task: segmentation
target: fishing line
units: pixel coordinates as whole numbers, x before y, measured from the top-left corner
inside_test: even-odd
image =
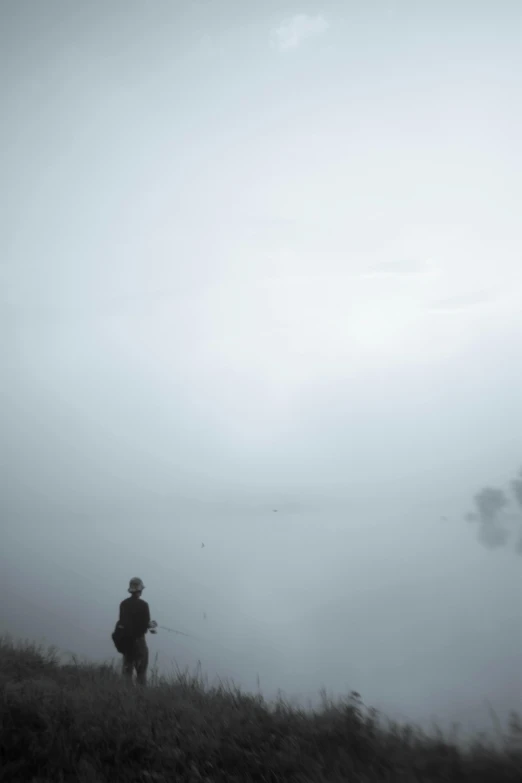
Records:
[[[196,640],[200,642],[205,643],[216,646],[227,652],[228,652],[236,656],[240,655],[239,651],[235,651],[225,646],[218,642],[208,639],[204,639],[169,627],[158,624],[156,627],[165,631],[190,638]]]
[[[180,635],[200,641],[206,641],[198,637],[196,637],[190,634],[185,633],[178,630],[161,625],[158,625],[157,628],[164,630],[168,632],[173,633]]]

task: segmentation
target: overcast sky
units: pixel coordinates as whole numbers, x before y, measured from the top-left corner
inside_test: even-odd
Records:
[[[98,658],[113,655],[110,633],[130,577],[143,577],[152,614],[161,623],[206,638],[205,644],[164,633],[150,640],[152,655],[227,675],[254,689],[258,672],[263,690],[313,698],[323,684],[332,694],[358,690],[364,701],[419,721],[434,713],[466,720],[479,714],[487,696],[500,713],[522,706],[522,560],[509,549],[486,550],[463,518],[474,493],[486,484],[505,484],[521,466],[522,210],[522,6],[515,0],[312,2],[2,0],[0,33],[1,125],[1,327],[4,376],[1,388],[3,569],[8,596],[1,627]]]

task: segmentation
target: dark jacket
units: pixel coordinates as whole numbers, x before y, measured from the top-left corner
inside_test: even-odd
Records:
[[[147,632],[150,621],[150,612],[148,603],[140,598],[131,596],[120,603],[120,610],[119,621],[124,627],[129,636],[135,639],[144,637]]]

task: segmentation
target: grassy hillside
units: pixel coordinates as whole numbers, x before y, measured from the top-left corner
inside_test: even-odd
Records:
[[[148,689],[140,689],[124,684],[114,667],[79,664],[61,665],[54,650],[45,651],[27,643],[16,644],[7,638],[0,640],[0,780],[7,781],[98,783],[182,781],[197,783],[250,783],[275,783],[279,781],[304,783],[397,781],[401,783],[426,782],[519,783],[522,779],[522,750],[515,737],[498,739],[495,747],[482,738],[463,750],[441,736],[427,736],[411,728],[388,724],[364,707],[356,695],[333,704],[326,699],[320,711],[297,710],[281,701],[269,706],[261,697],[244,694],[232,686],[209,687],[200,677],[182,673],[168,680],[153,675]]]

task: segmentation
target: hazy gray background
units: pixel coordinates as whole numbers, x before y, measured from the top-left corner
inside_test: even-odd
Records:
[[[520,214],[522,207],[522,7],[519,2],[325,2],[1,0],[1,255],[2,629],[54,643],[94,659],[113,656],[110,634],[130,577],[141,576],[156,621],[211,640],[200,642],[163,633],[149,641],[162,666],[196,664],[255,689],[258,673],[263,691],[314,699],[322,685],[338,695],[356,688],[364,701],[403,717],[491,725],[483,701],[488,697],[501,717],[522,705],[522,561],[511,546],[487,549],[464,517],[482,485],[506,485],[522,465],[522,291]]]

